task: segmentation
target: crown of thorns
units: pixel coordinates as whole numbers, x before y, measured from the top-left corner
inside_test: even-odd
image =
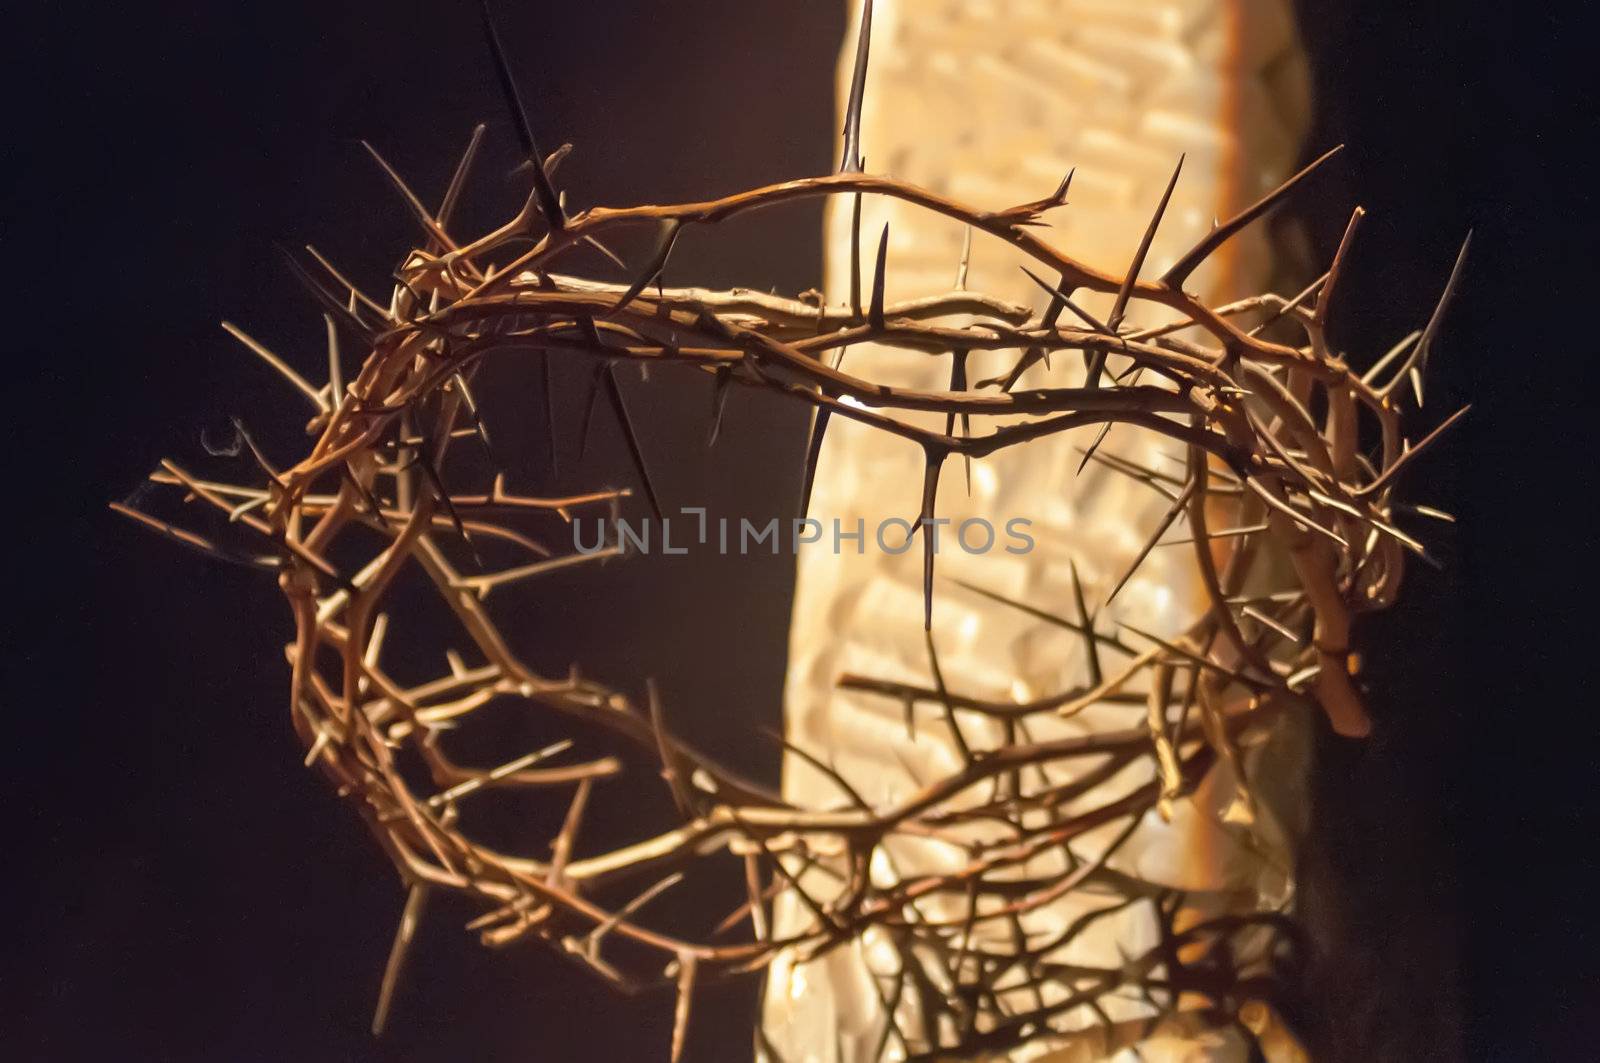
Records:
[[[1268,293],[1213,307],[1183,289],[1186,279],[1230,238],[1277,206],[1335,153],[1331,151],[1205,236],[1158,277],[1142,269],[1182,165],[1180,160],[1125,273],[1101,273],[1036,234],[1042,215],[1065,204],[1071,173],[1049,197],[1000,210],[982,209],[862,168],[859,136],[871,3],[861,26],[839,170],[696,203],[568,211],[553,179],[569,148],[540,152],[490,22],[484,23],[533,178],[526,204],[501,228],[465,241],[450,226],[484,131],[479,125],[438,207],[431,210],[369,146],[425,235],[399,269],[387,304],[368,297],[313,250],[316,268],[290,260],[327,317],[329,382],[318,387],[236,326],[223,327],[285,378],[312,409],[309,452],[280,469],[240,429],[258,470],[251,483],[208,481],[167,460],[151,478],[227,518],[214,536],[118,504],[113,508],[206,554],[276,573],[295,618],[289,658],[291,719],[314,766],[360,814],[411,890],[383,983],[375,1026],[381,1029],[417,918],[431,891],[456,891],[484,908],[470,926],[491,946],[540,939],[617,986],[676,985],[680,999],[671,1055],[679,1056],[698,984],[763,971],[781,952],[808,959],[880,931],[901,959],[879,990],[887,1019],[880,1048],[910,1059],[989,1050],[1068,1031],[1109,994],[1133,989],[1168,1011],[1182,992],[1204,996],[1223,1023],[1270,990],[1270,972],[1237,962],[1238,934],[1288,928],[1280,913],[1229,916],[1178,929],[1179,894],[1106,866],[1149,809],[1165,809],[1223,761],[1249,797],[1238,746],[1283,714],[1320,709],[1341,735],[1370,729],[1348,662],[1352,617],[1394,600],[1406,552],[1428,556],[1395,519],[1400,478],[1464,410],[1412,443],[1401,432],[1401,403],[1415,398],[1461,266],[1459,257],[1432,318],[1362,372],[1329,347],[1326,328],[1362,210],[1357,209],[1328,271],[1292,298]],[[922,704],[962,754],[960,767],[894,804],[872,804],[836,769],[793,745],[788,750],[834,782],[840,801],[826,808],[800,808],[741,779],[672,735],[653,683],[643,703],[591,677],[540,674],[513,653],[489,604],[496,590],[618,554],[552,551],[532,530],[591,507],[616,509],[626,490],[543,498],[514,493],[504,469],[475,494],[450,486],[443,462],[457,440],[489,437],[470,388],[477,372],[497,353],[539,357],[547,386],[552,358],[591,366],[583,433],[601,399],[611,407],[652,510],[661,509],[615,368],[628,361],[707,375],[714,390],[712,434],[732,386],[776,392],[812,408],[801,515],[829,419],[843,416],[903,439],[926,459],[921,519],[933,520],[941,468],[1073,428],[1103,426],[1087,455],[1170,498],[1133,568],[1183,519],[1210,608],[1179,638],[1102,628],[1079,587],[1064,613],[978,591],[1080,636],[1089,673],[1084,684],[1032,702],[985,702],[948,689],[929,637],[930,685],[845,675],[841,686],[902,701],[911,727]],[[679,234],[761,208],[838,195],[856,199],[849,302],[664,286],[660,279]],[[953,289],[887,303],[887,226],[867,277],[861,269],[860,197],[885,196],[967,227]],[[633,754],[582,756],[569,739],[483,770],[447,756],[440,737],[499,698],[611,731]],[[385,669],[386,596],[407,567],[425,574],[477,653],[434,680],[406,687]],[[658,770],[682,820],[674,829],[580,857],[585,809],[634,758]],[[569,810],[543,855],[512,855],[474,840],[456,819],[463,803],[515,787],[566,793]],[[699,936],[654,929],[646,906],[697,868],[727,853],[743,863],[749,900]],[[1098,916],[1139,901],[1152,905],[1162,943],[1116,968],[1067,966],[1051,955]],[[1007,244],[1048,298],[1042,313],[965,288],[972,234]],[[841,354],[862,343],[893,347],[949,363],[949,390],[913,391],[845,371]],[[1009,949],[974,936],[1080,889],[1110,901],[1048,942],[1016,935]],[[640,227],[657,233],[653,254],[612,284],[560,271],[575,250]],[[880,880],[869,869],[888,838],[941,836],[967,854],[959,870]],[[1025,724],[1110,700],[1146,706],[1144,722],[1124,730],[1032,742]],[[1182,476],[1099,451],[1112,424],[1164,436],[1188,454]],[[1018,875],[1038,855],[1117,822],[1126,824],[1102,852],[1049,877]],[[1082,386],[1021,388],[1024,371],[1055,353],[1083,360]],[[968,384],[969,353],[1015,352],[1003,378]],[[1007,722],[1005,743],[975,749],[961,723],[980,716]],[[769,908],[781,891],[797,898],[804,926],[779,934]],[[1288,559],[1283,585],[1245,591],[1266,558]],[[925,626],[931,626],[935,549],[924,531]],[[341,344],[354,341],[365,354],[353,380],[341,375]],[[1104,783],[1142,761],[1140,781],[1108,799]],[[1165,324],[1132,327],[1124,323],[1135,304],[1156,307]],[[508,567],[484,568],[478,544],[523,556]],[[1084,291],[1113,297],[1103,321],[1074,301]],[[335,547],[354,542],[367,560],[352,569],[334,562]],[[801,882],[820,871],[836,883],[825,898]],[[943,431],[913,424],[912,412],[943,414]],[[958,827],[981,823],[988,841],[959,842]],[[956,919],[929,916],[935,898],[965,913]]]

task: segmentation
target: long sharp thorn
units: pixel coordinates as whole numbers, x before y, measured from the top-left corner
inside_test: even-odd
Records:
[[[969,351],[955,348],[952,352],[952,359],[950,391],[959,393],[967,391],[968,383],[967,370]],[[971,494],[971,478],[972,460],[970,454],[963,454],[966,488],[969,498]],[[945,435],[953,435],[957,415],[952,412],[946,415]],[[970,436],[970,415],[960,414],[963,435]]]
[[[930,629],[925,629],[924,638],[935,688],[944,708],[948,727],[964,762],[970,764],[973,759],[971,750],[959,726],[946,684]]]
[[[1181,155],[1152,217],[1142,237],[1130,266],[1117,293],[1114,305],[1108,320],[1109,329],[1114,333],[1123,321],[1133,288],[1136,283],[1179,178],[1185,159],[1185,155]]]
[[[1320,291],[1313,314],[1316,323],[1320,326],[1326,326],[1331,305],[1358,227],[1365,215],[1365,210],[1358,205],[1353,211]]]
[[[1318,293],[1329,278],[1329,273],[1325,272],[1322,276],[1313,281],[1288,301],[1281,303],[1260,322],[1249,330],[1246,335],[1253,338],[1261,334],[1267,328],[1301,305],[1313,295]]]
[[[479,151],[486,129],[484,123],[478,123],[474,127],[468,144],[453,174],[436,215],[436,220],[441,228],[446,228],[463,191],[467,177]]]
[[[1069,567],[1075,604],[1084,635],[1090,688],[1098,688],[1104,681],[1103,668],[1099,654],[1098,639],[1094,631],[1094,617],[1088,610],[1082,585],[1075,561],[1069,561]]]
[[[583,243],[593,248],[621,271],[627,272],[627,264],[620,256],[597,238],[591,235],[586,235],[581,238]]]
[[[860,793],[838,770],[770,728],[760,726],[758,733],[776,743],[785,750],[797,756],[820,773],[826,776],[859,808],[866,810],[871,808]]]
[[[854,317],[862,318],[860,254],[860,234],[862,198],[858,192],[853,198],[851,226],[850,257],[850,308]]]
[[[1394,463],[1371,483],[1360,489],[1359,494],[1364,495],[1376,493],[1395,479],[1399,472],[1435,443],[1438,439],[1468,413],[1472,408],[1470,404],[1458,410],[1396,459]]]
[[[480,0],[481,21],[486,40],[491,52],[499,84],[522,147],[533,164],[535,192],[541,212],[552,231],[559,231],[564,227],[565,221],[558,197],[543,165],[544,157],[540,151],[493,19],[489,0]]]
[[[1448,308],[1454,297],[1469,250],[1472,236],[1470,230],[1459,251],[1444,289],[1437,303],[1409,361],[1411,367],[1418,370],[1425,370],[1431,349]],[[1422,405],[1420,383],[1414,380],[1412,385],[1418,390],[1418,404]]]
[[[454,250],[454,244],[436,220],[397,172],[375,148],[370,142],[362,139],[361,144],[380,168],[410,209],[420,225],[427,231],[431,239],[442,246]]]
[[[1102,424],[1095,439],[1085,451],[1076,473],[1081,475],[1085,467],[1095,456],[1096,452],[1107,437],[1112,426],[1113,422],[1108,421]]]
[[[603,372],[603,382],[608,399],[621,428],[637,473],[640,478],[653,513],[658,520],[664,519],[662,508],[629,414],[613,368],[608,363]]]
[[[1348,548],[1349,544],[1347,540],[1335,532],[1310,519],[1307,515],[1280,499],[1254,477],[1247,477],[1242,483],[1270,507],[1276,510],[1297,524],[1323,536],[1341,548]]]
[[[919,522],[923,538],[924,551],[924,567],[923,578],[925,631],[931,630],[934,563],[936,548],[936,528],[934,523],[938,482],[946,454],[944,450],[930,446],[925,449],[926,463],[922,504]]]
[[[850,92],[847,103],[844,131],[843,154],[839,169],[841,173],[862,173],[863,163],[860,154],[860,137],[861,117],[868,66],[873,12],[873,0],[864,0],[855,53]]]
[[[676,221],[669,221],[664,224],[657,247],[645,271],[639,275],[610,312],[615,315],[628,306],[650,283],[660,275],[674,247],[683,223]]]
[[[485,567],[476,546],[448,493],[438,469],[433,463],[428,445],[424,439],[418,439],[415,463],[422,469],[424,476],[429,482],[458,535],[467,546],[480,570]]]
[[[1176,519],[1184,510],[1195,488],[1195,480],[1190,480],[1185,486],[1178,497],[1171,505],[1159,523],[1153,535],[1148,538],[1140,551],[1106,598],[1107,605],[1111,602],[1134,574]]]
[[[350,330],[363,347],[371,347],[375,333],[358,314],[350,309],[344,301],[336,297],[319,283],[291,252],[280,244],[277,248],[296,279],[330,315]]]
[[[358,289],[352,282],[312,245],[306,244],[303,249],[321,268],[350,293],[350,295],[373,312],[384,318],[388,316],[388,310]]]
[[[1058,206],[1065,204],[1075,173],[1075,165],[1065,174],[1057,189],[1051,198],[1052,202]]]
[[[453,377],[453,383],[457,387],[485,452],[491,462],[495,462],[495,455],[486,426],[481,416],[479,408],[463,374],[458,371]]]
[[[1194,270],[1232,236],[1277,206],[1301,183],[1342,150],[1342,145],[1332,148],[1256,202],[1223,223],[1216,226],[1191,249],[1169,268],[1161,279],[1169,288],[1180,288]]]
[[[122,502],[112,502],[107,505],[111,510],[203,555],[252,569],[279,570],[283,564],[281,557],[263,555],[251,555],[225,547],[197,534],[159,520]]]
[[[371,1031],[376,1038],[384,1033],[391,1010],[395,992],[419,921],[426,905],[429,889],[427,885],[417,882],[411,886],[396,931],[380,985],[379,995],[372,1022]]]
[[[808,515],[811,497],[825,432],[832,412],[828,407],[818,407],[814,416],[804,467],[800,507],[800,516],[802,520]]]
[[[886,222],[881,234],[875,262],[873,285],[868,320],[874,328],[881,329],[885,328],[884,309],[886,282],[886,261],[889,226]]]
[[[662,765],[662,773],[680,813],[687,821],[694,817],[694,807],[687,783],[680,775],[678,758],[665,729],[664,712],[656,680],[647,678],[647,700],[650,722],[655,738]]]
[[[1181,155],[1137,248],[1134,257],[1118,291],[1106,326],[1115,335],[1123,321],[1132,293],[1179,178],[1185,159],[1185,155]],[[1085,383],[1088,388],[1098,388],[1108,352],[1097,349],[1089,359]]]
[[[1090,633],[1090,629],[1049,612],[960,579],[952,579],[955,584],[988,600],[1023,613],[1045,623],[1086,636]],[[1094,634],[1097,641],[1132,657],[1135,652],[1115,636]]]
[[[1021,267],[1023,272],[1037,285],[1057,299],[1081,319],[1097,331],[1109,335],[1114,335],[1114,331],[1106,323],[1101,321],[1076,304],[1062,287],[1052,286],[1026,267]]]
[[[968,225],[964,230],[963,244],[954,286],[955,290],[966,290],[972,245],[973,233],[972,227]]]
[[[326,412],[329,408],[320,391],[273,352],[230,322],[222,321],[221,328],[274,369],[310,400],[319,412]]]

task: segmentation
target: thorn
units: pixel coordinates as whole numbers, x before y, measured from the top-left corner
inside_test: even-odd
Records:
[[[853,198],[851,230],[850,257],[850,306],[854,317],[858,319],[862,317],[860,260],[860,234],[862,198],[860,193],[856,193]]]
[[[693,800],[686,781],[680,774],[677,756],[667,735],[664,722],[664,711],[656,682],[652,677],[646,680],[649,717],[662,765],[662,775],[667,783],[679,812],[687,821],[695,815]]]
[[[1394,463],[1371,483],[1359,490],[1358,494],[1365,495],[1376,493],[1393,480],[1403,468],[1431,446],[1446,432],[1468,413],[1472,408],[1470,404],[1458,410],[1396,459]],[[1416,507],[1420,512],[1425,507]]]
[[[1090,460],[1094,458],[1098,449],[1106,439],[1112,426],[1113,422],[1107,421],[1101,426],[1095,439],[1084,452],[1076,473],[1080,476]]]
[[[236,326],[226,320],[220,323],[223,330],[268,364],[300,391],[307,396],[319,412],[327,412],[329,408],[319,389],[315,388],[303,377],[278,356]]]
[[[1181,155],[1150,221],[1142,237],[1130,266],[1119,289],[1108,322],[1109,330],[1114,334],[1123,320],[1133,288],[1143,267],[1159,226],[1181,173],[1186,156]],[[1096,371],[1091,379],[1097,380],[1099,375]]]
[[[1319,326],[1326,327],[1331,303],[1357,229],[1365,214],[1364,208],[1357,206],[1353,211],[1321,288],[1313,315],[1315,321]]]
[[[1349,549],[1348,541],[1333,531],[1313,521],[1305,513],[1298,511],[1275,495],[1252,476],[1243,481],[1244,485],[1275,510],[1287,517],[1298,526],[1308,529],[1328,539],[1342,549]]]
[[[460,394],[485,452],[490,461],[497,464],[494,451],[490,441],[486,426],[482,419],[476,402],[470,390],[464,374],[456,372],[452,379]]]
[[[862,173],[864,163],[860,154],[860,126],[869,56],[873,11],[873,0],[864,0],[855,53],[850,92],[848,97],[844,133],[843,156],[838,171],[842,173]]]
[[[637,473],[641,480],[653,513],[658,520],[664,519],[662,508],[646,463],[613,368],[608,362],[603,368],[602,375],[606,393],[622,431]]]
[[[956,719],[955,711],[950,699],[930,629],[925,628],[924,636],[935,688],[944,707],[948,726],[964,763],[971,764],[974,758]]]
[[[228,549],[197,534],[160,520],[121,502],[112,502],[107,505],[111,510],[195,551],[209,557],[252,569],[274,571],[282,568],[282,558],[265,555],[250,555]]]
[[[388,310],[359,290],[352,282],[312,245],[306,244],[303,249],[323,270],[360,302],[382,318],[388,318]],[[354,309],[347,307],[354,314]]]
[[[1423,405],[1423,394],[1421,374],[1425,369],[1444,317],[1456,293],[1470,246],[1472,234],[1469,230],[1458,253],[1443,291],[1416,345],[1406,363],[1405,376],[1409,377],[1419,405]],[[1394,380],[1384,388],[1385,395],[1396,385]],[[1397,381],[1402,374],[1396,374]]]
[[[1148,538],[1132,563],[1115,585],[1105,601],[1108,606],[1158,543],[1161,538],[1183,511],[1196,486],[1196,481],[1192,479],[1187,482],[1177,498],[1171,504],[1158,525],[1153,535]]]
[[[1413,330],[1394,345],[1362,376],[1362,383],[1371,385],[1376,378],[1389,364],[1409,350],[1422,334],[1420,330]]]
[[[887,241],[889,233],[889,224],[885,223],[881,235],[876,257],[872,292],[868,319],[873,328],[880,329],[885,328],[884,313],[884,305],[886,282],[886,269]]]
[[[1223,223],[1218,224],[1189,251],[1168,269],[1160,280],[1170,288],[1179,289],[1193,271],[1232,236],[1277,206],[1302,182],[1343,149],[1342,145],[1332,148],[1256,202]]]
[[[610,312],[612,314],[620,313],[626,307],[654,280],[660,275],[674,247],[682,228],[682,221],[672,220],[664,223],[657,246],[645,271],[637,278]]]
[[[1247,332],[1246,335],[1253,338],[1261,334],[1265,329],[1296,308],[1313,295],[1319,292],[1321,288],[1329,279],[1329,275],[1326,271],[1322,276],[1318,278],[1304,288],[1292,298],[1278,306],[1275,310]]]
[[[1092,636],[1097,642],[1111,647],[1128,656],[1135,656],[1136,652],[1116,637],[1097,633],[1090,627],[1078,624],[1046,611],[962,580],[957,579],[951,581],[966,590],[986,599],[1019,611],[1042,622],[1085,636]]]
[[[1114,336],[1114,330],[1077,305],[1070,297],[1070,293],[1063,287],[1053,287],[1026,267],[1019,267],[1031,280],[1043,290],[1051,294],[1052,298],[1058,300],[1092,328],[1101,333]]]
[[[496,28],[488,0],[480,0],[481,23],[493,60],[498,80],[508,109],[511,113],[514,126],[526,155],[536,164],[533,168],[535,192],[541,212],[552,232],[563,230],[565,219],[558,198],[543,165],[544,157],[539,149],[517,86]]]
[[[1074,600],[1085,641],[1090,688],[1099,688],[1104,681],[1103,669],[1099,654],[1098,639],[1094,630],[1094,617],[1088,610],[1078,570],[1074,560],[1069,560],[1069,564]]]
[[[923,578],[925,631],[931,631],[932,592],[936,537],[937,532],[933,523],[935,512],[938,483],[946,451],[937,447],[929,446],[925,448],[926,463],[921,513],[919,518],[924,544],[924,569]]]
[[[969,350],[957,348],[952,351],[951,379],[949,388],[950,392],[966,392],[968,387],[968,377],[967,370]],[[963,454],[966,490],[969,498],[971,494],[972,459],[970,454]],[[945,426],[945,435],[953,435],[957,415],[953,411],[947,414]],[[970,415],[962,413],[960,417],[963,436],[971,437]]]
[[[1057,206],[1066,205],[1066,198],[1075,174],[1075,165],[1064,176],[1057,189],[1050,199]]]
[[[441,229],[446,228],[457,204],[469,173],[478,153],[487,127],[481,122],[475,125],[466,148],[453,174],[436,215],[436,219]]]
[[[411,886],[396,931],[380,985],[379,995],[370,1030],[375,1038],[383,1035],[390,1014],[395,991],[419,921],[428,899],[429,888],[420,881]]]
[[[626,272],[628,267],[622,258],[597,238],[591,235],[586,235],[581,238],[582,242],[592,247],[606,258],[620,270]]]
[[[359,315],[320,284],[288,249],[280,244],[275,244],[295,278],[327,312],[352,332],[353,336],[364,346],[371,347],[374,337],[374,332]]]
[[[831,413],[828,407],[817,407],[815,412],[806,454],[801,495],[800,517],[802,520],[808,515],[811,496],[824,436]]]
[[[799,757],[806,763],[833,781],[855,806],[863,810],[870,810],[870,806],[861,795],[836,768],[825,763],[815,756],[786,738],[775,730],[764,726],[757,729],[758,733],[776,743],[783,749]]]
[[[418,436],[414,463],[420,467],[450,519],[458,535],[468,547],[480,571],[484,569],[484,562],[466,528],[444,485],[439,471],[434,465],[426,438]]]
[[[456,249],[453,242],[398,173],[374,147],[369,141],[361,140],[361,144],[377,164],[411,211],[419,223],[428,233],[431,239],[451,251]]]

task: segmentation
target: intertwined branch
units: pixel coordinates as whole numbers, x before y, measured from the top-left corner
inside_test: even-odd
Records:
[[[879,1052],[910,1058],[987,1051],[1084,1026],[1112,995],[1136,991],[1163,1013],[1196,993],[1227,1023],[1244,1002],[1269,995],[1270,969],[1244,961],[1243,939],[1284,930],[1276,912],[1180,924],[1181,895],[1115,870],[1108,862],[1151,810],[1167,811],[1222,761],[1250,800],[1239,747],[1284,715],[1319,710],[1345,736],[1370,729],[1349,665],[1352,618],[1394,600],[1406,552],[1427,556],[1395,520],[1400,479],[1456,416],[1412,444],[1400,426],[1408,382],[1416,399],[1456,274],[1428,324],[1361,373],[1329,346],[1327,331],[1359,209],[1328,272],[1292,299],[1269,294],[1211,307],[1183,289],[1186,278],[1230,237],[1277,205],[1329,156],[1210,233],[1158,278],[1140,275],[1166,197],[1125,274],[1101,273],[1044,240],[1033,228],[1069,191],[1003,210],[983,209],[860,168],[855,120],[840,171],[700,202],[568,211],[551,183],[564,150],[546,158],[526,136],[534,180],[525,206],[501,228],[467,241],[451,233],[451,217],[482,135],[480,126],[439,208],[430,209],[383,163],[424,234],[386,303],[368,298],[318,255],[321,273],[295,266],[327,314],[330,383],[316,387],[239,329],[229,331],[288,378],[311,409],[309,452],[280,470],[244,435],[260,469],[254,483],[205,481],[169,460],[152,478],[226,517],[226,533],[210,538],[121,505],[125,513],[193,547],[275,573],[296,621],[289,657],[291,719],[313,765],[363,818],[412,890],[378,1007],[381,1025],[410,936],[428,893],[454,890],[483,906],[471,927],[493,946],[540,939],[620,987],[674,984],[680,995],[677,1056],[697,984],[763,971],[777,956],[812,957],[874,936],[900,958],[878,987],[888,1020]],[[927,686],[845,675],[841,686],[902,701],[910,728],[939,726],[961,752],[961,767],[895,804],[873,804],[826,762],[790,749],[837,784],[837,804],[799,808],[738,778],[673,735],[653,686],[643,703],[591,677],[541,674],[514,654],[489,603],[499,589],[621,553],[551,550],[534,530],[587,510],[616,513],[628,491],[536,499],[509,491],[510,470],[474,495],[446,483],[445,457],[462,437],[488,436],[470,387],[485,364],[502,356],[565,359],[591,368],[590,410],[602,395],[622,428],[650,503],[660,509],[615,371],[628,361],[707,376],[719,401],[732,386],[775,392],[814,409],[806,493],[828,419],[841,416],[902,438],[926,460],[922,518],[934,519],[941,467],[1082,426],[1122,425],[1168,438],[1189,456],[1180,474],[1091,449],[1089,455],[1172,500],[1139,560],[1182,520],[1210,610],[1179,638],[1104,629],[1079,590],[1069,614],[968,588],[1079,634],[1090,669],[1082,685],[1030,703],[980,701],[947,687],[931,649]],[[848,302],[663,286],[659,278],[679,234],[757,210],[828,196],[887,196],[1008,245],[1049,297],[1043,313],[965,289],[963,263],[955,289],[888,303],[887,231]],[[440,739],[496,698],[611,732],[628,752],[585,755],[570,739],[483,770],[455,763]],[[456,618],[477,659],[417,686],[396,681],[383,661],[389,597],[406,571],[421,573]],[[586,808],[631,764],[658,771],[677,810],[677,827],[581,857]],[[498,852],[461,828],[457,809],[491,794],[524,787],[563,793],[569,812],[541,854]],[[686,876],[728,854],[744,865],[749,900],[706,933],[668,932],[647,906]],[[1159,947],[1105,970],[1062,963],[1058,951],[1101,916],[1148,904],[1163,936]],[[921,392],[852,374],[845,351],[869,343],[949,363],[950,390]],[[572,275],[572,254],[641,228],[656,235],[655,252],[613,284]],[[959,871],[888,877],[873,872],[895,838],[939,839],[960,857]],[[1126,729],[1035,742],[1028,724],[1109,702],[1131,706]],[[1108,902],[1051,941],[1030,940],[1019,919],[1075,890]],[[1024,371],[1049,356],[1083,359],[1081,387],[1024,388]],[[1014,352],[1013,371],[969,388],[965,365],[970,352]],[[1006,742],[976,749],[962,729],[975,716],[1003,721]],[[797,898],[804,925],[780,933],[770,907],[780,891]],[[523,559],[490,571],[478,558],[488,542]],[[354,380],[340,375],[341,342],[366,352]],[[1075,301],[1086,291],[1115,300],[1103,321]],[[1097,830],[1113,839],[1087,858],[1072,843]],[[935,549],[925,533],[925,583],[930,625]],[[1262,589],[1260,573],[1288,571],[1292,581]],[[1124,325],[1140,304],[1159,325]],[[1008,948],[983,929],[1013,926]]]

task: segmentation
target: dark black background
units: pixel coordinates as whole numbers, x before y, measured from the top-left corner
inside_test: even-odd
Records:
[[[18,1059],[661,1059],[671,1023],[668,999],[622,1001],[534,949],[488,954],[457,929],[467,913],[443,907],[424,927],[389,1035],[374,1043],[365,1029],[402,891],[356,822],[300,764],[283,705],[285,614],[271,582],[176,551],[109,514],[161,455],[198,456],[200,432],[240,413],[276,454],[295,454],[279,384],[215,329],[228,316],[317,373],[321,323],[277,262],[272,243],[316,243],[376,289],[411,236],[403,212],[355,143],[370,138],[428,199],[437,196],[474,120],[490,121],[492,146],[462,217],[463,232],[498,221],[517,203],[513,148],[469,3],[54,5],[11,25],[10,170],[21,179],[5,211],[7,454],[4,739],[10,931],[4,935],[4,1022]],[[1447,570],[1417,570],[1401,606],[1363,628],[1380,729],[1361,747],[1324,739],[1316,785],[1318,843],[1305,871],[1326,1059],[1592,1059],[1597,1012],[1587,872],[1592,869],[1594,708],[1583,619],[1594,610],[1587,518],[1593,393],[1594,192],[1584,157],[1595,138],[1592,31],[1573,6],[1356,2],[1305,5],[1322,118],[1311,146],[1351,145],[1305,215],[1319,249],[1330,251],[1352,202],[1369,207],[1341,337],[1360,359],[1425,317],[1464,231],[1475,228],[1474,254],[1440,349],[1425,419],[1474,402],[1464,429],[1410,481],[1414,494],[1461,516],[1456,530],[1431,530]],[[845,26],[835,3],[592,0],[585,5],[500,4],[507,37],[545,143],[577,142],[561,178],[578,205],[697,198],[830,167],[833,59]],[[541,662],[573,659],[629,688],[660,675],[678,726],[720,753],[747,747],[748,724],[777,721],[791,573],[781,559],[762,565],[617,568],[530,613],[526,635]],[[717,452],[663,470],[663,488],[734,514],[778,511],[792,498],[801,446],[795,411],[742,401]],[[680,246],[668,280],[809,287],[819,275],[819,214],[801,209]],[[652,452],[694,454],[703,416],[668,415],[702,391],[663,380],[638,395]],[[729,990],[703,1006],[690,1048],[702,1059],[741,1059],[752,1003]],[[624,476],[621,445],[606,437],[568,485]],[[493,413],[510,436],[536,431],[531,394]]]

